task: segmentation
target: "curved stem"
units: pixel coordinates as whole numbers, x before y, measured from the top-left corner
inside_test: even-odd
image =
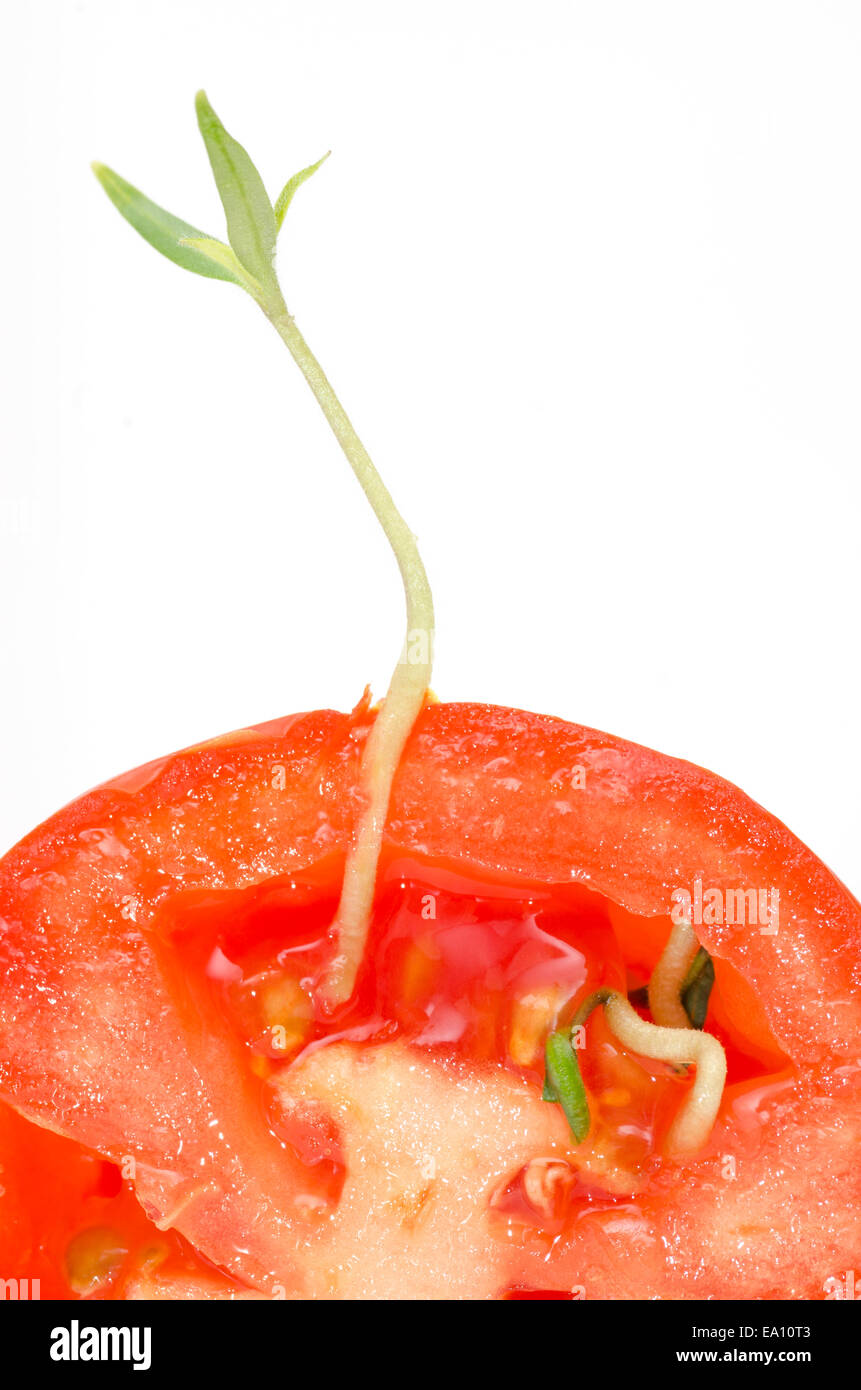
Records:
[[[610,1029],[623,1045],[643,1056],[668,1062],[696,1064],[696,1074],[694,1084],[672,1124],[666,1140],[667,1152],[678,1155],[697,1152],[707,1141],[719,1110],[727,1072],[726,1056],[720,1042],[712,1035],[693,1029],[660,1026],[642,1019],[628,1001],[615,993],[605,1004],[605,1016]]]
[[[663,952],[653,971],[648,987],[649,1008],[656,1023],[666,1027],[690,1029],[692,1025],[682,999],[682,991],[688,972],[699,949],[699,944],[690,922],[681,922],[674,925]]]
[[[329,1008],[347,1000],[352,992],[365,947],[373,901],[377,869],[392,783],[405,745],[425,697],[430,680],[433,654],[434,616],[432,593],[415,538],[401,515],[312,350],[282,301],[262,306],[305,377],[389,541],[399,567],[406,597],[407,627],[404,649],[392,676],[386,698],[372,728],[363,753],[360,777],[365,804],[346,863],[341,895],[333,929],[339,947],[322,980],[320,993]]]
[[[547,1039],[544,1099],[560,1101],[576,1141],[580,1143],[589,1131],[589,1107],[575,1052],[574,1032],[583,1026],[596,1008],[603,1006],[608,1029],[627,1048],[643,1057],[679,1064],[695,1063],[695,1080],[670,1128],[666,1143],[668,1153],[678,1155],[696,1152],[707,1142],[721,1103],[727,1071],[724,1049],[715,1036],[688,1027],[662,1026],[643,1019],[622,994],[612,988],[601,988],[587,997],[574,1012],[570,1022]]]

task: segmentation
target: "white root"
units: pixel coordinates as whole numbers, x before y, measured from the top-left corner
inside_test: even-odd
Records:
[[[694,1084],[672,1125],[666,1141],[667,1152],[678,1155],[692,1153],[703,1147],[709,1137],[721,1103],[727,1070],[725,1053],[719,1041],[711,1035],[697,1029],[668,1027],[645,1021],[622,995],[614,994],[605,1002],[605,1017],[612,1032],[624,1046],[644,1057],[675,1063],[693,1063],[697,1069]]]
[[[337,941],[338,952],[329,963],[320,993],[329,1008],[344,1003],[352,994],[365,951],[373,907],[377,872],[391,787],[406,743],[426,695],[428,667],[400,664],[395,670],[386,699],[370,732],[362,760],[361,781],[367,804],[358,824],[354,842],[347,856],[340,900],[332,931]]]
[[[652,974],[648,987],[649,1006],[655,1023],[665,1027],[690,1030],[692,1026],[681,997],[682,986],[699,948],[699,944],[690,922],[682,922],[674,926],[663,952]]]

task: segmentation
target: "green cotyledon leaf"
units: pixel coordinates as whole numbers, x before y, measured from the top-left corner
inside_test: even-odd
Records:
[[[581,1143],[588,1133],[590,1125],[590,1117],[587,1097],[575,1051],[571,1043],[568,1030],[564,1029],[549,1034],[545,1048],[545,1081],[542,1099],[559,1102],[568,1122],[572,1135],[577,1143]]]
[[[274,210],[277,230],[280,230],[289,207],[296,192],[301,185],[317,171],[329,156],[331,152],[329,151],[319,160],[295,174],[286,183],[274,205]]]
[[[241,279],[230,267],[226,258],[217,260],[196,246],[195,242],[209,242],[229,253],[229,248],[208,238],[203,232],[160,207],[108,167],[99,163],[93,163],[92,168],[105,192],[122,215],[139,234],[164,256],[183,268],[204,276],[241,284]]]
[[[275,285],[274,258],[277,230],[275,214],[259,172],[245,149],[229,135],[211,106],[204,92],[199,91],[196,98],[197,118],[225,213],[229,242],[245,270],[263,287]]]

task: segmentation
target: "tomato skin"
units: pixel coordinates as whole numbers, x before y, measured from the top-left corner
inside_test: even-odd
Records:
[[[373,717],[363,705],[350,717],[326,710],[273,722],[164,759],[89,793],[35,830],[0,862],[0,1094],[24,1114],[51,1124],[112,1159],[134,1154],[142,1174],[138,1192],[146,1208],[161,1214],[184,1211],[185,1234],[218,1260],[230,1228],[260,1210],[271,1212],[272,1245],[235,1272],[263,1286],[283,1255],[279,1234],[292,1204],[293,1178],[249,1095],[224,1079],[236,1077],[235,1049],[209,1026],[200,1005],[161,964],[147,925],[173,891],[239,889],[344,854],[361,802],[356,781],[361,750]],[[696,933],[715,958],[731,967],[720,983],[727,1015],[744,1011],[744,988],[758,1000],[760,1042],[767,1053],[773,1040],[807,1077],[807,1102],[826,1093],[834,1074],[844,1075],[852,1105],[857,1101],[856,1041],[861,1029],[861,907],[844,886],[782,824],[728,783],[688,763],[556,719],[488,705],[426,705],[413,732],[394,785],[387,826],[387,853],[469,870],[494,881],[581,882],[640,919],[667,915],[674,890],[701,882],[724,893],[741,888],[780,890],[778,935],[763,935],[756,927],[702,924]],[[656,1224],[686,1225],[657,1211]],[[750,1162],[768,1163],[767,1144]]]

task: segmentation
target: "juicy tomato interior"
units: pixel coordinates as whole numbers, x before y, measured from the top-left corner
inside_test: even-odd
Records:
[[[0,1102],[0,1269],[6,1282],[5,1297],[56,1299],[103,1297],[108,1290],[121,1297],[129,1278],[154,1273],[169,1277],[199,1277],[211,1268],[176,1231],[160,1232],[145,1215],[135,1197],[132,1183],[115,1163],[108,1162],[69,1139],[34,1125]]]
[[[545,1038],[563,1007],[603,986],[631,992],[644,985],[670,931],[669,919],[634,919],[580,884],[540,885],[487,882],[410,859],[391,859],[381,867],[371,939],[355,994],[349,1004],[331,1016],[314,1007],[313,988],[332,949],[329,931],[337,903],[342,863],[333,859],[287,879],[272,880],[244,891],[183,893],[164,904],[154,927],[160,961],[191,1027],[222,1027],[234,1036],[259,1087],[260,1104],[269,1127],[302,1165],[308,1205],[325,1210],[338,1201],[346,1171],[337,1125],[318,1105],[282,1107],[277,1076],[299,1058],[338,1039],[369,1044],[396,1038],[423,1050],[452,1054],[479,1066],[503,1066],[541,1086]],[[0,1186],[4,1187],[0,1251],[5,1267],[41,1281],[41,1297],[120,1297],[129,1278],[157,1268],[160,1275],[204,1275],[211,1267],[177,1234],[159,1232],[146,1218],[121,1170],[66,1139],[38,1128],[4,1108],[0,1112]],[[592,1015],[581,1064],[593,1119],[577,1184],[547,1185],[540,1219],[548,1238],[556,1237],[590,1201],[646,1192],[665,1132],[692,1079],[667,1065],[631,1056],[614,1041],[599,1011]],[[787,1063],[769,1037],[746,1037],[732,1020],[733,975],[723,971],[706,1022],[727,1049],[729,1086],[778,1072]],[[526,1213],[533,1228],[536,1210],[522,1174],[514,1174],[493,1197],[500,1223],[514,1228]],[[508,1297],[530,1297],[529,1291],[514,1289]]]

